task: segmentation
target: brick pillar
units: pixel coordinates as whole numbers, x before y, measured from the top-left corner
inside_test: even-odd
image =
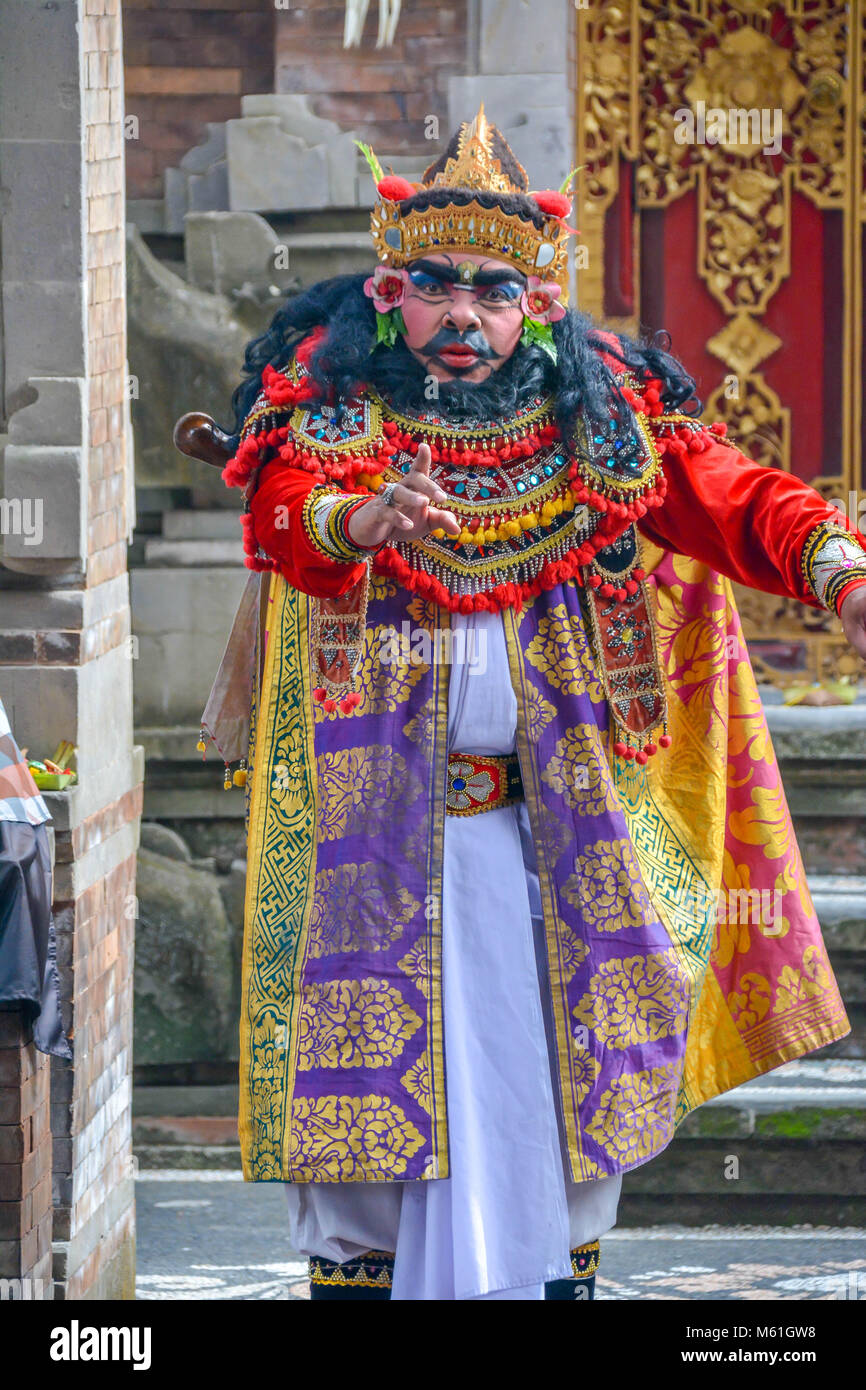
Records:
[[[1,430],[6,427],[4,495],[20,503],[22,517],[41,509],[41,534],[4,534],[0,575],[0,687],[17,739],[34,756],[50,756],[62,738],[77,745],[77,786],[46,795],[55,831],[54,901],[65,1024],[73,1039],[74,1061],[53,1061],[52,1089],[55,1298],[134,1298],[134,1192],[131,1150],[132,988],[135,870],[143,761],[132,745],[132,670],[126,546],[134,520],[126,377],[123,93],[120,0],[0,0],[0,184],[4,189],[0,274]]]
[[[48,1057],[36,1050],[18,1005],[0,1005],[0,1298],[50,1299],[52,1295],[52,1239],[51,1137],[49,1099],[50,1066]]]

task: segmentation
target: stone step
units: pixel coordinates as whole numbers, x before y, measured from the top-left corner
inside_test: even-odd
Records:
[[[152,1144],[134,1145],[134,1157],[139,1170],[178,1170],[191,1171],[210,1170],[241,1171],[240,1145]]]
[[[301,232],[287,233],[284,239],[288,249],[288,265],[291,273],[297,276],[301,287],[305,289],[323,279],[338,275],[358,273],[371,270],[371,245],[368,231],[339,231],[323,230],[314,232]]]
[[[805,1222],[838,1226],[866,1223],[866,1171],[862,1162],[866,1135],[866,1062],[830,1060],[792,1062],[706,1103],[684,1121],[671,1145],[653,1160],[625,1174],[619,1220],[620,1227],[664,1224],[703,1225],[723,1218],[727,1225],[761,1222],[787,1226]],[[177,1170],[240,1169],[239,1145],[227,1141],[235,1122],[237,1087],[136,1087],[133,1104],[135,1152],[141,1169]],[[191,1114],[196,1107],[211,1114]]]
[[[238,515],[234,510],[216,509],[184,509],[164,511],[162,519],[162,538],[168,541],[229,540],[236,541],[240,535],[240,527]]]
[[[234,539],[165,539],[161,537],[149,539],[144,544],[144,563],[146,568],[200,568],[243,567],[244,559],[240,529],[237,523],[237,517],[233,517],[235,534]]]

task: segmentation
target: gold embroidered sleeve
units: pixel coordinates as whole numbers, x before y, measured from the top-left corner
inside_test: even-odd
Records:
[[[360,560],[370,558],[379,547],[365,547],[359,545],[351,539],[346,526],[347,518],[358,506],[362,499],[355,495],[346,493],[340,489],[323,486],[313,487],[304,503],[302,511],[302,522],[306,536],[312,546],[329,559],[355,564]]]
[[[848,584],[855,580],[866,580],[866,553],[859,541],[842,527],[826,521],[813,530],[807,538],[801,558],[801,565],[807,584],[819,602],[830,611],[838,612],[839,597]]]

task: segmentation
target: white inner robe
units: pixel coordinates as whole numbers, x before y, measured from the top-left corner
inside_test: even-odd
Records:
[[[574,1184],[567,1173],[555,1072],[549,990],[536,863],[526,804],[522,803],[466,817],[445,816],[442,921],[443,1010],[450,1178],[402,1182],[286,1184],[292,1241],[297,1253],[344,1261],[371,1249],[395,1251],[393,1300],[544,1299],[544,1281],[571,1276],[569,1249],[601,1236],[615,1224],[621,1175]],[[502,614],[481,612],[468,615],[452,614],[452,633],[465,628],[467,659],[453,662],[449,674],[448,749],[490,755],[516,751],[517,700],[511,685]]]

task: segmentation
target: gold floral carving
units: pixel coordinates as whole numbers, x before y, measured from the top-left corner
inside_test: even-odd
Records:
[[[331,750],[321,754],[317,761],[320,804],[319,841],[335,840],[354,833],[374,834],[390,823],[398,810],[414,802],[421,793],[421,784],[409,769],[405,759],[389,745],[372,745],[365,747]]]
[[[588,694],[593,701],[603,700],[603,690],[588,643],[584,624],[578,614],[570,614],[564,603],[551,608],[539,623],[538,631],[526,647],[526,660],[542,674],[549,685],[568,694]]]
[[[587,923],[598,931],[609,932],[641,926],[647,919],[652,920],[655,915],[642,879],[636,856],[630,838],[612,841],[599,841],[586,847],[575,859],[575,872],[565,881],[562,891],[565,899],[581,911]]]
[[[399,1178],[424,1142],[423,1136],[407,1118],[403,1109],[386,1096],[370,1095],[363,1096],[329,1095],[316,1098],[295,1097],[292,1108],[290,1164],[292,1180],[298,1182],[318,1180],[341,1181]]]
[[[672,953],[657,952],[625,958],[617,958],[604,962],[590,980],[588,989],[573,1010],[574,1018],[587,1026],[604,1045],[619,1049],[642,1045],[684,1032],[687,1026],[689,1005],[689,982],[678,966]]]
[[[674,1127],[674,1111],[678,1078],[673,1065],[619,1075],[603,1093],[586,1131],[599,1147],[626,1166],[636,1166],[663,1148],[672,1135]]]
[[[345,863],[318,872],[310,921],[309,955],[315,959],[342,952],[384,950],[399,937],[421,905],[403,885],[382,881],[382,865],[367,861],[361,864]]]
[[[378,1068],[392,1065],[401,1054],[406,1043],[422,1024],[422,1020],[386,980],[366,978],[361,980],[336,980],[305,986],[299,1021],[300,1034],[298,1064],[300,1072],[317,1068]]]
[[[566,804],[574,808],[582,815],[594,816],[617,809],[618,802],[608,762],[602,748],[597,725],[579,724],[567,730],[564,736],[557,741],[554,752],[541,774],[541,778],[550,788],[564,797]]]
[[[787,470],[791,466],[791,403],[778,398],[761,369],[784,344],[763,322],[769,304],[791,272],[792,207],[795,194],[842,215],[842,443],[837,472],[817,481],[830,497],[845,497],[861,488],[863,305],[863,225],[866,220],[866,25],[861,7],[833,0],[666,0],[664,6],[639,0],[602,0],[576,11],[576,88],[577,217],[589,255],[577,282],[581,307],[621,328],[637,331],[639,311],[630,320],[610,320],[604,305],[604,216],[618,194],[624,166],[633,165],[636,208],[632,241],[638,307],[640,303],[640,215],[689,195],[697,199],[697,271],[728,321],[706,344],[721,364],[720,379],[706,399],[706,417],[726,420],[731,438],[753,459]],[[768,657],[756,661],[761,676],[781,683],[843,675],[839,631],[817,640],[809,617],[792,620],[790,636],[805,654],[805,665],[791,672]],[[777,638],[775,598],[754,598],[745,627],[748,638]],[[716,109],[730,122],[715,125],[714,142],[682,140],[684,114],[709,116]],[[769,145],[753,123],[752,112],[772,118]]]
[[[429,1114],[432,1113],[432,1100],[429,1052],[425,1051],[401,1078],[401,1083],[419,1106]]]
[[[429,997],[431,981],[431,974],[429,954],[426,942],[422,939],[413,946],[408,953],[398,961],[398,967],[407,975],[418,990],[425,998]]]

